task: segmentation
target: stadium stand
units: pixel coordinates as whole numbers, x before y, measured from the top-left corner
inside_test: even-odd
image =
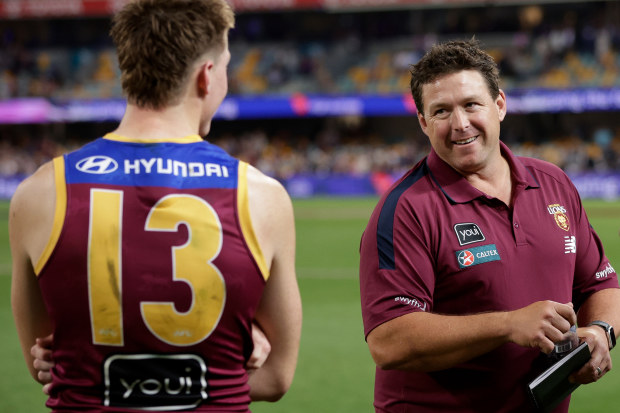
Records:
[[[237,26],[230,36],[229,96],[290,96],[298,93],[359,96],[408,93],[408,69],[432,43],[454,37],[467,38],[475,35],[498,61],[507,94],[535,90],[615,90],[620,87],[620,3],[613,1],[583,1],[565,3],[493,5],[470,7],[432,7],[366,11],[346,10],[335,14],[324,10],[250,11],[238,13]],[[369,176],[377,173],[399,175],[428,152],[428,145],[414,118],[348,116],[331,118],[218,121],[209,139],[283,181],[299,175],[335,175]],[[45,98],[49,103],[74,99],[116,99],[122,97],[116,61],[108,35],[109,16],[23,18],[0,20],[0,100]],[[556,112],[509,115],[504,138],[517,153],[547,159],[571,173],[595,172],[611,174],[620,170],[620,122],[612,112],[585,109],[584,113]],[[0,124],[0,177],[22,177],[33,172],[40,163],[114,127],[106,122],[48,123],[37,124]]]

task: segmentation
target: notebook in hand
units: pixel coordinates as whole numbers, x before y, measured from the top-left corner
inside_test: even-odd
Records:
[[[580,385],[576,383],[569,383],[568,376],[582,367],[591,357],[587,342],[581,344],[542,373],[529,384],[529,393],[538,411],[543,412],[549,412],[561,402]]]

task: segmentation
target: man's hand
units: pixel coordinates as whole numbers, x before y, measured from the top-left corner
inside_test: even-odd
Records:
[[[48,395],[52,381],[51,370],[54,365],[52,354],[53,334],[46,337],[36,339],[36,344],[32,346],[30,353],[35,359],[33,363],[35,369],[38,370],[38,381],[43,385],[43,392]],[[252,336],[254,348],[252,353],[246,364],[247,371],[252,371],[261,367],[268,357],[271,351],[271,345],[264,333],[257,324],[252,323]]]
[[[511,330],[509,340],[524,347],[538,348],[543,352],[547,354],[551,353],[554,349],[554,343],[558,342],[563,339],[564,334],[577,322],[577,317],[573,309],[572,303],[563,304],[551,301],[539,301],[528,306],[509,313],[509,327]]]
[[[581,340],[587,342],[591,353],[591,358],[581,369],[574,373],[569,378],[570,381],[575,383],[586,384],[597,381],[607,372],[611,370],[612,366],[612,360],[610,354],[608,340],[604,330],[597,326],[590,326],[588,327],[578,328],[577,333]]]
[[[51,334],[43,338],[36,338],[36,344],[31,347],[30,353],[34,357],[33,366],[38,372],[37,376],[40,383],[44,385],[42,391],[48,396],[52,381],[51,370],[54,365],[52,355],[53,335]]]
[[[257,324],[253,322],[252,325],[252,337],[254,348],[252,353],[246,364],[246,369],[250,372],[257,369],[261,367],[267,359],[271,351],[271,345],[261,328]]]

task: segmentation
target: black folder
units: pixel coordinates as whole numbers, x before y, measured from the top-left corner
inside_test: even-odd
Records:
[[[555,363],[536,378],[528,385],[530,395],[538,412],[550,412],[580,385],[576,383],[569,383],[568,376],[579,369],[588,362],[591,356],[587,342],[582,342],[580,345]]]

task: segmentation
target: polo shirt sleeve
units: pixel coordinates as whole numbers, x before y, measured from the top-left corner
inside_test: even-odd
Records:
[[[360,288],[365,337],[377,326],[397,317],[414,312],[425,311],[430,312],[432,308],[432,299],[435,283],[434,258],[428,247],[428,235],[412,210],[406,203],[400,202],[394,206],[379,204],[374,212],[362,237],[360,249]]]
[[[577,310],[585,300],[592,294],[598,291],[609,288],[619,288],[617,273],[604,253],[604,249],[600,239],[591,225],[576,189],[572,183],[570,183],[571,189],[573,193],[574,202],[579,212],[577,232],[576,238],[577,244],[577,252],[575,268],[575,273],[573,285],[573,302]]]

